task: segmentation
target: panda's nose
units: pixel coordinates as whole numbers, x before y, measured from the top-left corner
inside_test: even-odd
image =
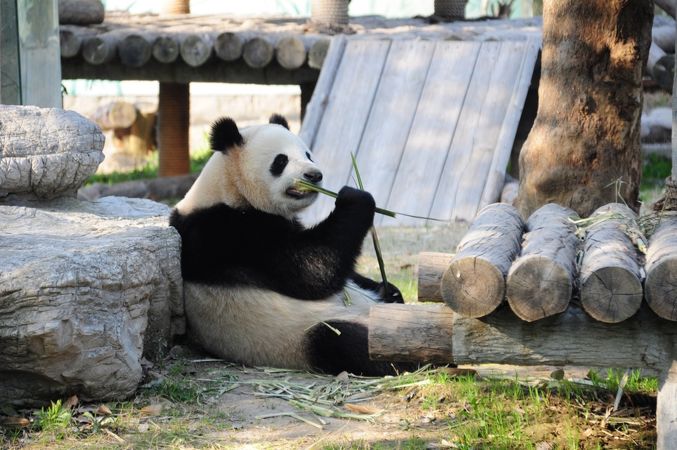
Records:
[[[304,173],[304,178],[309,181],[313,183],[317,183],[321,181],[323,177],[322,173],[318,170],[315,170]]]

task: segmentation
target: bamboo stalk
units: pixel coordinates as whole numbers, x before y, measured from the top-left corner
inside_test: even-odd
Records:
[[[388,284],[384,263],[382,255],[379,240],[375,228],[373,224],[370,230],[375,251],[383,283],[383,288],[384,296],[388,294],[387,290]],[[362,191],[364,188],[360,173],[358,168],[356,159],[354,154],[351,151],[351,159],[352,163],[355,173],[358,186]]]

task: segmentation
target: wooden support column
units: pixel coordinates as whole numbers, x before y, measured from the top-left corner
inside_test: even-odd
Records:
[[[189,83],[176,83],[160,82],[160,88],[158,110],[158,120],[159,176],[173,176],[187,174],[190,170],[189,147],[189,120],[190,116]]]
[[[657,450],[669,450],[674,449],[677,445],[677,349],[675,349],[673,355],[671,363],[667,361],[670,366],[666,370],[662,377],[657,398],[657,409],[656,413],[657,433]]]
[[[312,97],[315,88],[316,82],[309,82],[307,83],[303,83],[299,84],[301,93],[300,97],[301,107],[300,112],[301,122],[304,118],[306,113],[308,103]]]
[[[158,110],[158,132],[159,164],[158,175],[162,177],[187,174],[190,170],[189,145],[190,99],[189,83],[180,83],[160,82]],[[161,13],[166,14],[190,14],[189,0],[165,0]]]

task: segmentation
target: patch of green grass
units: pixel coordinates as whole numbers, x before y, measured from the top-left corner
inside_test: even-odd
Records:
[[[630,372],[625,386],[624,391],[630,393],[638,393],[655,394],[658,390],[658,379],[655,377],[646,377],[642,375],[640,370],[635,369]],[[589,371],[588,376],[595,386],[607,389],[612,392],[616,391],[625,372],[617,369],[608,369],[605,376],[596,371]]]
[[[642,178],[640,186],[640,194],[639,192],[640,201],[646,204],[650,204],[656,201],[662,195],[665,183],[665,179],[670,176],[672,166],[671,159],[661,155],[651,154],[644,159],[643,163]]]
[[[202,389],[190,380],[189,379],[169,377],[150,389],[145,393],[149,396],[159,396],[167,399],[173,402],[196,402],[201,395]]]
[[[57,400],[56,402],[51,402],[50,406],[46,408],[42,408],[36,413],[35,418],[34,426],[41,431],[49,434],[56,439],[63,439],[68,432],[72,419],[72,415],[69,409],[64,407],[61,400]]]
[[[146,164],[141,168],[128,172],[114,172],[107,174],[93,174],[85,183],[86,186],[94,183],[113,184],[122,182],[156,178],[158,173],[158,151],[152,153]],[[195,173],[201,171],[213,152],[208,149],[204,149],[191,153],[190,158],[190,172]]]

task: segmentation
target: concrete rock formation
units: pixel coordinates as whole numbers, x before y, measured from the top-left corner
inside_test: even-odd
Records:
[[[104,136],[98,126],[75,112],[52,108],[40,108],[32,106],[20,106],[0,105],[0,202],[10,195],[22,198],[35,199],[50,199],[62,196],[74,196],[76,191],[89,176],[95,172],[103,157]]]
[[[124,398],[134,393],[142,377],[141,356],[153,357],[162,353],[174,335],[183,333],[182,283],[180,269],[180,242],[178,233],[167,225],[168,207],[148,200],[107,197],[92,203],[65,198],[29,206],[0,206],[0,353],[0,404],[7,402],[17,405],[33,404],[75,393],[83,400]],[[81,148],[96,140],[92,133],[84,136],[71,129],[60,132],[61,136],[88,141]],[[47,150],[44,142],[37,150]]]

